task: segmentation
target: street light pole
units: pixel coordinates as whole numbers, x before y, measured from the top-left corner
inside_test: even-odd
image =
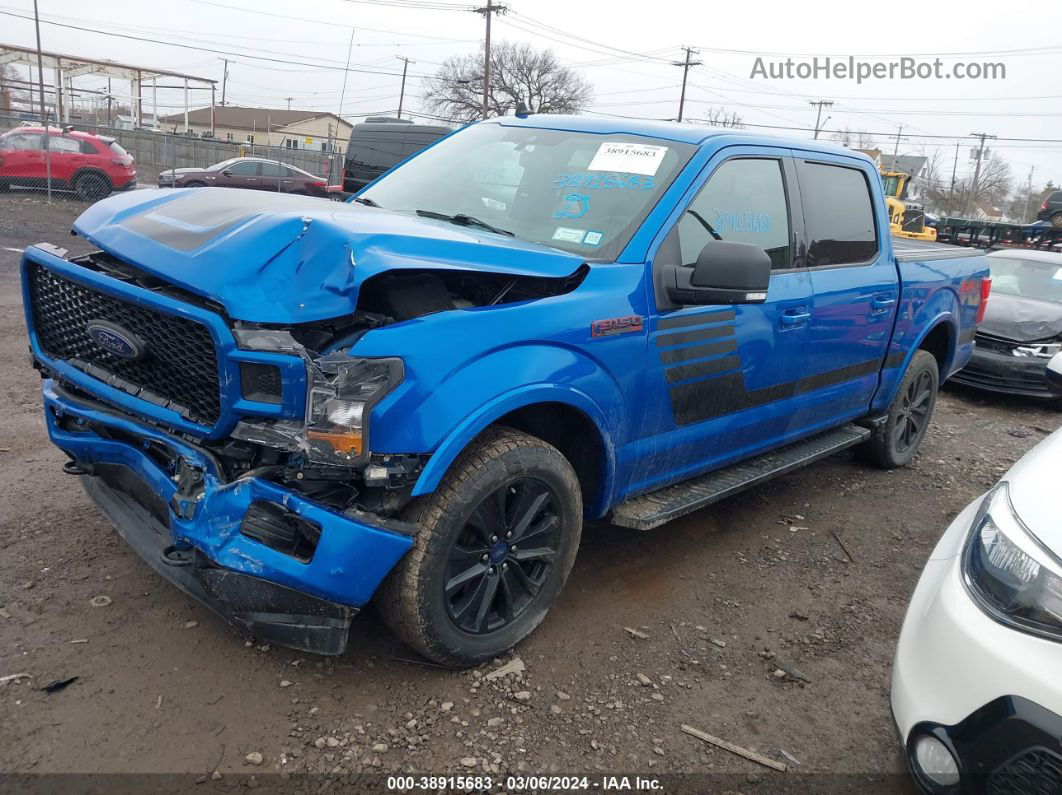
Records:
[[[821,116],[823,107],[832,107],[834,101],[824,100],[819,100],[817,101],[809,101],[809,104],[813,106],[817,106],[817,113],[814,131],[814,139],[818,139],[820,133],[822,128],[820,125]]]

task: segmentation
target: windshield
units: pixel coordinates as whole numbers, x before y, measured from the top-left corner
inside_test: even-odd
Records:
[[[244,158],[232,158],[218,163],[205,169],[206,170],[221,171],[242,160]]]
[[[889,176],[887,177],[883,177],[883,185],[885,194],[892,197],[896,197],[898,188],[898,178],[894,176]]]
[[[1003,294],[1035,299],[1055,303],[1062,303],[1062,263],[1053,263],[998,257],[989,257],[992,280],[991,293],[996,294]]]
[[[624,134],[603,135],[480,123],[445,139],[359,194],[381,207],[400,211],[469,216],[518,237],[601,260],[615,258],[695,150],[694,145]]]

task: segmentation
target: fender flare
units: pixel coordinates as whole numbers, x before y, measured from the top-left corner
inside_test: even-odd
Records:
[[[930,320],[919,334],[912,345],[907,347],[903,360],[898,370],[898,375],[894,377],[888,385],[888,394],[876,395],[872,401],[872,406],[879,407],[888,407],[894,399],[903,375],[916,351],[920,350],[923,342],[935,329],[942,325],[948,325],[951,336],[955,343],[948,355],[948,364],[954,361],[955,353],[959,344],[959,335],[957,319],[951,311],[941,311]],[[942,372],[940,376],[941,383],[946,378],[946,374]]]
[[[601,505],[608,505],[614,488],[615,470],[615,451],[604,413],[593,399],[581,391],[567,385],[540,383],[517,388],[501,395],[484,404],[467,416],[448,433],[432,454],[413,487],[412,496],[420,496],[433,492],[458,456],[476,436],[503,416],[521,408],[542,403],[562,403],[578,410],[589,418],[596,428],[602,441],[605,459],[602,463]]]

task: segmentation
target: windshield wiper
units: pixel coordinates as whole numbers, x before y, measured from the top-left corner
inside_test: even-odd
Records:
[[[456,225],[477,227],[495,233],[513,237],[514,233],[494,226],[486,222],[472,216],[462,213],[451,215],[428,210],[417,209],[416,213],[418,216],[447,221]]]
[[[370,198],[366,197],[360,197],[353,199],[354,202],[370,207],[378,208],[381,206]]]

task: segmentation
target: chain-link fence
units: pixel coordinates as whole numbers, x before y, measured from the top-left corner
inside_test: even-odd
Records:
[[[343,155],[337,152],[321,152],[282,146],[224,141],[207,135],[171,134],[149,130],[78,124],[59,126],[52,120],[46,129],[38,118],[26,115],[0,115],[0,193],[17,194],[32,191],[51,198],[69,196],[90,202],[115,192],[146,187],[194,187],[207,185],[248,188],[338,198],[343,179]]]

